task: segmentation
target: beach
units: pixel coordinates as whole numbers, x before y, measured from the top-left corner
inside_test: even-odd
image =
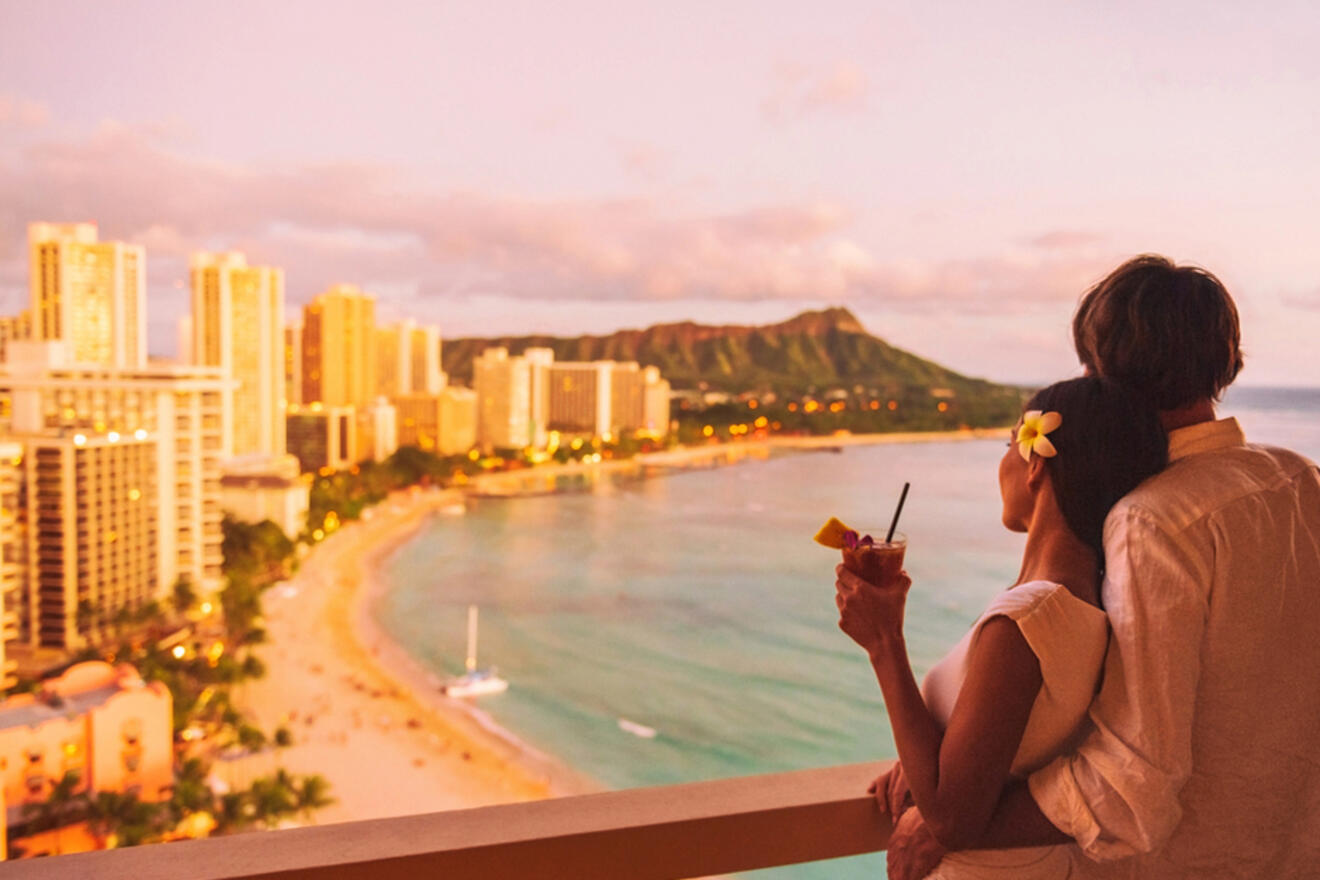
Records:
[[[294,577],[264,594],[266,643],[257,649],[268,670],[265,678],[240,686],[235,699],[268,734],[283,724],[293,733],[293,745],[217,763],[216,774],[227,783],[240,786],[280,765],[295,773],[320,773],[329,780],[335,803],[315,814],[319,823],[363,820],[591,792],[604,787],[502,730],[471,704],[441,696],[436,678],[379,629],[370,610],[387,585],[378,572],[385,560],[432,517],[461,514],[466,497],[507,497],[560,491],[565,477],[589,481],[602,474],[635,471],[642,475],[768,458],[777,450],[820,451],[842,446],[984,438],[987,432],[963,432],[779,438],[680,448],[624,460],[555,465],[475,476],[464,489],[403,491],[368,510],[361,521],[347,523],[311,550]]]
[[[373,575],[382,558],[409,537],[429,515],[463,500],[457,491],[400,492],[370,510],[365,520],[347,524],[316,547],[292,579],[267,591],[264,603],[268,642],[257,650],[267,667],[266,677],[241,687],[235,698],[267,733],[286,724],[294,736],[290,747],[217,763],[217,776],[234,786],[281,766],[295,773],[320,773],[329,780],[336,803],[316,813],[318,823],[353,821],[536,799],[593,790],[592,784],[484,725],[481,717],[439,694],[430,677],[378,632],[367,611],[382,583]]]

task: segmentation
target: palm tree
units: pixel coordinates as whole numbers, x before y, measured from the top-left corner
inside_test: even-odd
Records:
[[[77,791],[81,781],[81,774],[75,770],[66,772],[59,780],[52,784],[45,801],[28,803],[23,806],[22,812],[31,832],[54,830],[55,855],[63,854],[60,835],[62,828],[72,820],[73,816],[85,803],[85,796]]]
[[[260,777],[253,781],[249,794],[252,813],[254,820],[269,827],[275,827],[282,818],[293,813],[297,808],[293,783],[286,770],[280,769],[273,777]]]
[[[312,815],[314,811],[333,804],[336,800],[329,795],[330,785],[327,779],[319,774],[310,774],[302,777],[295,787],[295,797],[297,809],[308,821],[312,821]]]
[[[207,780],[209,768],[203,760],[196,757],[184,759],[176,771],[173,793],[170,803],[176,822],[192,812],[209,811],[214,810],[214,795]]]

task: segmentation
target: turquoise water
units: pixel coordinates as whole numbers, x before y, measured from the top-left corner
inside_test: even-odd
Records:
[[[653,785],[884,759],[895,755],[879,694],[865,657],[837,628],[832,593],[834,554],[810,542],[811,535],[828,514],[863,527],[885,525],[904,479],[913,483],[901,526],[911,540],[906,565],[915,580],[908,613],[909,646],[919,675],[958,640],[992,596],[1013,581],[1023,540],[1000,527],[996,471],[1003,440],[856,447],[840,453],[796,454],[650,479],[616,478],[581,483],[577,493],[472,503],[466,516],[436,518],[391,558],[386,575],[395,586],[375,610],[382,626],[421,661],[441,673],[458,672],[464,649],[466,604],[481,606],[481,661],[497,664],[512,688],[480,705],[516,735],[612,788]],[[1239,393],[1223,409],[1241,418],[1252,440],[1288,445],[1320,460],[1320,391],[1273,394]],[[883,874],[882,855],[750,873],[757,878],[862,878]],[[642,739],[618,728],[620,717],[657,729],[656,739]]]

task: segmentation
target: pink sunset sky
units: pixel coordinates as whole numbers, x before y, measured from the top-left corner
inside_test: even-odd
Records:
[[[970,374],[1006,381],[1039,382],[1076,372],[1066,327],[1079,294],[1125,256],[1151,250],[1215,270],[1239,299],[1249,358],[1244,384],[1320,385],[1320,60],[1320,18],[1312,4],[1114,3],[628,3],[30,2],[0,1],[0,309],[9,314],[27,304],[26,223],[94,219],[104,236],[147,246],[152,351],[173,354],[177,319],[187,311],[186,258],[194,249],[243,249],[252,261],[284,267],[291,312],[334,281],[355,282],[378,296],[380,315],[437,321],[445,336],[538,332],[578,334],[680,319],[761,324],[827,305],[849,306],[877,336]]]

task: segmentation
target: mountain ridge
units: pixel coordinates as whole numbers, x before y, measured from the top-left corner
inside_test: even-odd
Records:
[[[643,329],[620,330],[610,334],[563,337],[540,335],[445,339],[442,349],[443,369],[456,381],[471,383],[472,361],[485,347],[503,346],[516,356],[530,347],[551,347],[557,361],[621,360],[657,367],[676,389],[697,388],[734,392],[771,390],[782,393],[807,393],[824,388],[860,386],[878,390],[946,389],[960,395],[1005,392],[1009,387],[967,376],[894,346],[869,332],[847,308],[837,306],[805,311],[780,322],[764,325],[711,325],[688,321],[659,324]]]

